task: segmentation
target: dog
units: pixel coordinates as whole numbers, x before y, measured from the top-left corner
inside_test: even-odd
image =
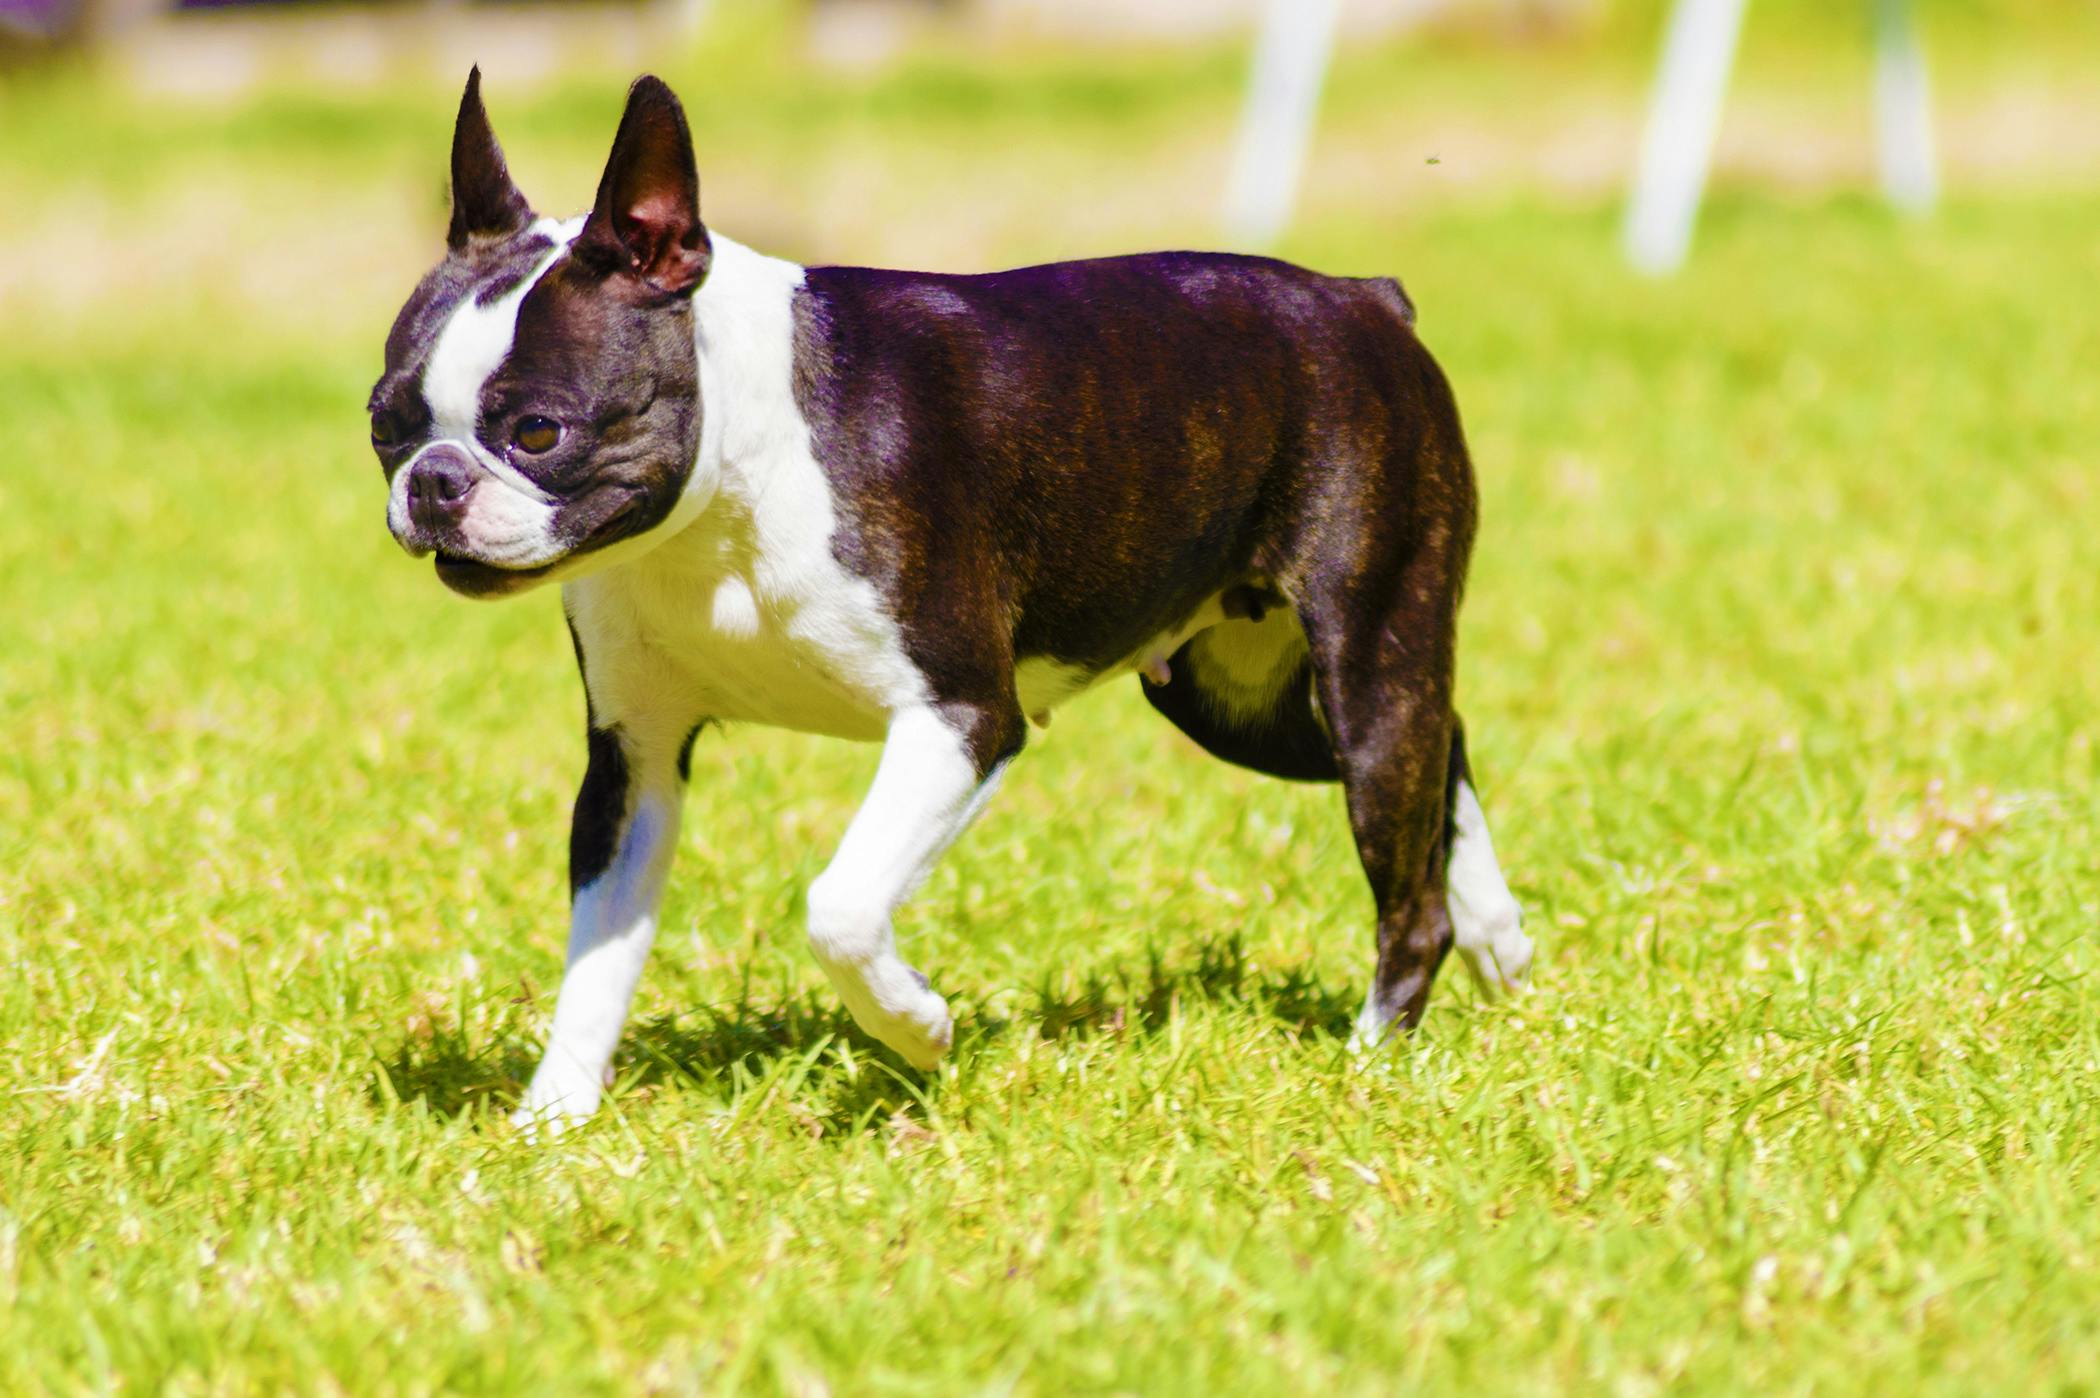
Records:
[[[1376,968],[1352,1040],[1361,1048],[1418,1022],[1441,962],[1453,945],[1490,996],[1525,985],[1533,956],[1471,782],[1452,691],[1457,610],[1475,528],[1476,490],[1451,389],[1414,330],[1414,308],[1396,280],[1331,278],[1275,260],[1213,253],[1152,253],[965,276],[795,264],[751,251],[703,225],[692,139],[678,98],[654,76],[633,84],[590,212],[565,223],[536,215],[511,178],[482,101],[478,68],[468,78],[453,134],[448,248],[394,321],[369,407],[393,537],[456,594],[495,599],[558,581],[587,698],[587,764],[572,816],[568,959],[544,1053],[515,1120],[556,1130],[595,1111],[656,926],[696,733],[709,723],[752,722],[883,744],[877,774],[834,857],[807,891],[808,943],[859,1026],[916,1067],[933,1068],[954,1036],[948,1004],[895,947],[891,915],[989,800],[1029,729],[1078,693],[1134,671],[1152,707],[1218,758],[1286,779],[1339,782],[1376,911]]]

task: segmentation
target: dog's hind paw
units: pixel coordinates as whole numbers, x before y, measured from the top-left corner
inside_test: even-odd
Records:
[[[1519,993],[1528,988],[1534,956],[1534,945],[1512,919],[1476,940],[1461,941],[1457,949],[1483,995],[1490,1000]]]

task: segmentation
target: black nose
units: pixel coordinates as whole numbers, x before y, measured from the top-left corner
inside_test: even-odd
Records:
[[[437,531],[456,524],[465,512],[467,496],[474,484],[474,474],[466,462],[440,451],[413,464],[407,486],[409,513],[414,523],[424,530]]]

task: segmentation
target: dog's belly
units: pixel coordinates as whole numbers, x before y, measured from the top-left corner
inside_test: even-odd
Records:
[[[1213,630],[1227,620],[1220,594],[1205,599],[1183,622],[1151,638],[1113,664],[1095,669],[1046,656],[1024,656],[1016,666],[1015,689],[1022,713],[1040,725],[1047,723],[1050,712],[1066,701],[1098,685],[1128,673],[1143,673],[1160,680],[1171,657],[1193,638]]]

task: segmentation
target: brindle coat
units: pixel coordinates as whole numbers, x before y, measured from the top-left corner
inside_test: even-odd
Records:
[[[691,140],[677,99],[655,78],[636,83],[591,214],[576,227],[538,220],[510,181],[474,76],[455,130],[450,252],[401,311],[372,400],[375,445],[393,488],[389,523],[458,592],[491,597],[562,577],[591,708],[588,770],[575,807],[570,867],[578,908],[570,971],[628,922],[650,931],[693,731],[707,720],[772,712],[717,668],[745,657],[770,677],[804,677],[846,708],[780,707],[821,731],[890,733],[891,750],[941,760],[942,742],[958,743],[975,779],[912,817],[941,823],[890,853],[922,867],[960,829],[1025,739],[1028,719],[1098,679],[1136,668],[1152,706],[1220,758],[1285,778],[1340,781],[1377,911],[1377,968],[1359,1031],[1416,1023],[1454,935],[1484,986],[1521,984],[1531,956],[1473,796],[1452,691],[1457,613],[1476,522],[1475,485],[1454,401],[1396,281],[1333,278],[1270,259],[1205,253],[1148,254],[959,276],[846,267],[793,268],[732,247],[751,289],[708,294],[712,330],[694,301],[723,254],[701,221]],[[864,1024],[932,1055],[946,1047],[945,1005],[921,1003],[912,1038],[883,1004],[932,992],[888,950],[888,914],[911,880],[860,858],[845,893],[812,894],[812,936],[830,969]],[[796,488],[829,523],[793,586],[828,586],[854,653],[766,628],[762,555],[817,518],[778,514]],[[588,1111],[611,1047],[596,1007],[565,1030],[568,982],[554,1032],[584,1067],[556,1072],[554,1043],[526,1108]],[[671,646],[671,626],[710,657],[695,671],[664,655],[662,693],[620,668],[640,648]],[[704,434],[709,414],[780,414],[747,462]],[[780,388],[737,337],[736,315],[781,318]],[[475,532],[477,499],[495,499],[510,554]],[[702,400],[704,384],[734,381],[774,404]],[[622,1015],[639,960],[604,983]],[[817,483],[775,489],[759,472],[793,470]],[[927,801],[907,780],[891,791],[900,812]],[[861,983],[869,967],[915,979]]]

